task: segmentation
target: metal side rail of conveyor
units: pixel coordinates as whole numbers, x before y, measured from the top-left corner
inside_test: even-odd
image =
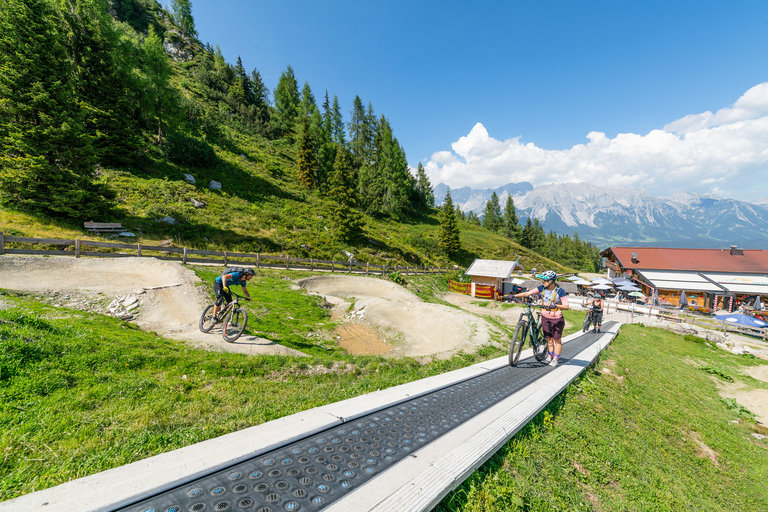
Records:
[[[552,367],[536,361],[528,348],[516,367],[510,367],[506,356],[473,366],[306,411],[66,483],[1,503],[0,511],[178,512],[389,511],[430,510],[451,490],[458,486],[591,364],[616,335],[621,324],[606,321],[602,333],[577,333],[565,338],[559,366]]]

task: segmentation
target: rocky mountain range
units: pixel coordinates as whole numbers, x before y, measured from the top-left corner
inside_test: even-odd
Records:
[[[539,219],[545,231],[571,235],[576,231],[580,238],[591,242],[601,248],[617,245],[628,245],[691,248],[726,248],[733,244],[748,249],[768,249],[768,205],[751,203],[732,199],[723,199],[684,194],[667,197],[653,196],[644,190],[589,184],[570,184],[533,186],[528,182],[508,184],[494,189],[473,189],[466,187],[450,190],[453,201],[464,211],[472,211],[481,216],[486,203],[496,191],[503,210],[508,195],[512,196],[521,224],[529,217]],[[433,188],[437,205],[442,204],[449,187],[442,183]]]

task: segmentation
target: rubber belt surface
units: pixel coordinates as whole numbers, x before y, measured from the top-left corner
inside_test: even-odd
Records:
[[[520,361],[516,367],[507,366],[339,425],[270,452],[264,453],[204,477],[187,482],[149,498],[115,510],[122,512],[250,512],[318,511],[435,439],[555,369],[531,358]],[[601,335],[588,333],[564,345],[560,361],[561,365],[596,341]],[[611,322],[607,322],[603,328],[610,329]]]

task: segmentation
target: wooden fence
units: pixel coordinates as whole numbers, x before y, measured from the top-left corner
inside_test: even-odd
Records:
[[[163,260],[179,261],[184,264],[219,264],[225,266],[252,266],[258,269],[265,268],[274,268],[294,270],[329,271],[368,274],[385,274],[395,272],[410,274],[444,273],[448,268],[420,266],[400,266],[378,265],[353,261],[345,261],[293,258],[286,255],[274,255],[245,253],[222,251],[208,251],[195,249],[137,244],[102,242],[83,240],[52,239],[9,236],[0,232],[0,255],[10,254],[25,255],[51,255],[70,256],[78,258],[82,256],[101,257],[152,257]],[[31,246],[52,246],[55,248],[28,248]],[[92,248],[103,249],[99,251],[89,250]]]

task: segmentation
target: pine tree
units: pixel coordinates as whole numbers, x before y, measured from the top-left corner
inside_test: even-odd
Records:
[[[190,0],[171,0],[171,6],[174,19],[185,34],[192,37],[196,37],[197,33],[195,27],[194,19],[192,15],[192,8]]]
[[[434,208],[434,193],[429,179],[421,162],[418,163],[417,170],[417,183],[416,187],[418,194],[419,200],[422,206],[428,208]]]
[[[261,75],[257,69],[254,69],[251,74],[251,92],[253,99],[253,104],[255,108],[255,114],[259,130],[262,131],[269,125],[269,91],[262,79]]]
[[[521,232],[519,243],[523,246],[530,249],[533,248],[533,243],[535,236],[532,220],[528,217],[525,225]]]
[[[497,232],[502,228],[503,224],[501,214],[501,209],[498,196],[495,191],[494,191],[485,206],[483,213],[483,227],[493,232]]]
[[[520,231],[519,222],[513,200],[510,194],[509,196],[508,194],[503,215],[503,223],[505,235],[510,239],[514,241],[517,241]]]
[[[356,165],[359,167],[367,164],[365,156],[368,136],[367,119],[362,101],[359,96],[355,96],[349,126],[349,133],[350,139],[349,148]]]
[[[314,148],[313,149],[310,133],[310,121],[307,117],[303,118],[298,143],[297,166],[298,164],[298,181],[307,188],[311,189],[315,187],[317,182],[317,163]]]
[[[339,147],[337,151],[330,182],[329,197],[335,201],[335,205],[332,209],[332,214],[335,224],[335,237],[342,241],[349,241],[359,234],[362,224],[361,216],[354,208],[356,204],[353,162],[349,153],[345,148]]]
[[[125,27],[115,28],[114,20],[109,16],[106,0],[59,0],[62,18],[66,25],[66,49],[73,66],[75,92],[82,106],[84,131],[92,141],[99,162],[126,164],[132,161],[141,146],[140,132],[138,128],[139,112],[138,105],[142,91],[139,83],[135,78],[135,69],[139,65],[134,55],[134,46],[126,43]]]
[[[274,93],[274,111],[271,119],[273,132],[279,137],[285,137],[291,140],[295,137],[296,124],[299,116],[300,102],[297,82],[292,67],[288,66],[286,70],[282,74]]]
[[[332,139],[338,146],[346,146],[346,137],[343,119],[339,104],[338,97],[334,95],[331,114],[331,127]]]
[[[444,202],[439,212],[440,232],[440,246],[443,252],[450,258],[454,257],[461,251],[461,244],[459,234],[460,233],[450,192],[447,192]]]
[[[82,219],[99,213],[103,206],[90,181],[94,154],[93,149],[83,129],[80,102],[76,99],[73,68],[67,55],[65,41],[58,19],[50,4],[44,0],[15,0],[11,2],[0,2],[0,201],[28,210],[42,212],[51,215]]]

